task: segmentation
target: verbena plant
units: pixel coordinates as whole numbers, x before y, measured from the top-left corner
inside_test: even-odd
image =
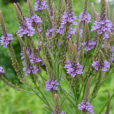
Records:
[[[58,0],[58,5],[56,5],[50,0],[36,0],[34,8],[36,9],[34,11],[30,0],[28,0],[28,5],[30,17],[29,18],[24,16],[20,6],[17,2],[14,5],[17,16],[18,21],[20,26],[18,31],[16,33],[20,44],[21,52],[21,60],[23,65],[22,69],[16,58],[16,55],[12,45],[13,35],[8,33],[5,26],[1,10],[0,13],[0,21],[3,35],[1,37],[1,44],[4,48],[8,48],[11,56],[12,64],[17,74],[17,77],[20,82],[15,85],[14,83],[8,81],[5,77],[5,72],[1,66],[0,69],[0,78],[8,85],[18,90],[37,95],[45,104],[45,109],[48,113],[59,114],[66,114],[64,113],[73,114],[81,114],[79,113],[88,114],[86,113],[92,114],[94,113],[93,107],[90,103],[96,98],[98,91],[101,87],[107,76],[111,75],[113,71],[114,51],[113,43],[114,39],[114,12],[110,19],[110,11],[109,4],[104,1],[106,0],[101,0],[101,9],[99,14],[96,10],[92,2],[92,20],[90,15],[88,12],[88,0],[84,0],[84,5],[83,10],[78,19],[72,9],[72,0]],[[110,108],[109,109],[110,102],[114,95],[114,94],[110,95],[110,93],[106,104],[102,106],[99,112],[95,112],[97,114],[101,114],[106,106],[106,114],[109,114]],[[62,111],[64,107],[65,111]]]

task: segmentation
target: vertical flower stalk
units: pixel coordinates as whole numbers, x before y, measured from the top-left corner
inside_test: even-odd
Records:
[[[102,20],[106,20],[106,1],[105,0],[101,0],[101,4],[100,15],[100,19]]]
[[[6,49],[8,46],[8,50],[9,49],[12,62],[12,64],[16,72],[18,77],[21,78],[23,78],[23,75],[21,69],[17,60],[16,57],[14,50],[12,46],[11,42],[13,39],[13,35],[8,33],[7,32],[5,26],[4,21],[1,10],[0,13],[0,21],[3,33],[2,37],[1,38],[1,43]]]
[[[30,17],[34,15],[34,9],[33,11],[31,0],[27,0],[29,13]]]
[[[110,7],[108,2],[106,2],[106,16],[109,20],[110,18]]]
[[[36,48],[33,40],[31,37],[35,34],[35,30],[32,26],[32,22],[29,18],[25,18],[22,12],[20,5],[17,3],[18,4],[15,3],[14,5],[16,12],[17,17],[20,25],[19,30],[18,29],[17,33],[19,37],[24,37],[26,42],[27,47],[29,47],[34,53]]]
[[[59,98],[58,94],[54,94],[54,110],[53,114],[60,114],[61,111],[60,110]]]
[[[97,20],[98,20],[99,15],[97,11],[95,9],[94,3],[92,3],[91,6],[92,14],[94,21]]]
[[[84,13],[86,13],[88,9],[88,0],[84,0],[84,4],[83,7],[84,5],[83,11],[84,9]]]
[[[86,114],[88,111],[90,114],[94,114],[93,110],[93,106],[90,104],[89,99],[90,86],[92,78],[92,76],[90,76],[88,80],[86,86],[85,84],[86,87],[84,91],[84,100],[79,104],[78,105],[78,109],[82,111],[82,114]]]
[[[30,18],[29,18],[32,25],[35,29],[37,31],[35,32],[39,34],[38,35],[41,41],[42,38],[43,39],[41,34],[42,30],[41,24],[42,22],[41,18],[37,15],[35,14],[33,9],[32,6],[31,0],[29,0],[27,1],[28,5],[29,11]]]
[[[81,18],[79,19],[80,23],[85,22],[90,23],[91,18],[90,14],[89,14],[87,9],[88,5],[88,0],[84,0],[84,6],[83,10],[80,15],[79,17]]]

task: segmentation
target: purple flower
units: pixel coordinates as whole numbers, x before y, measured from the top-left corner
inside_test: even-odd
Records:
[[[108,70],[110,67],[110,63],[106,60],[105,59],[103,63],[100,63],[100,61],[93,61],[92,66],[97,70],[101,69],[103,71],[108,71]]]
[[[8,48],[7,47],[13,39],[13,35],[12,34],[8,34],[8,32],[6,35],[2,35],[0,39],[1,39],[0,42],[4,47],[4,48]]]
[[[26,53],[28,56],[31,64],[39,63],[43,61],[40,59],[40,58],[33,54],[34,53],[29,50],[26,50]]]
[[[45,87],[47,91],[54,91],[58,90],[58,85],[60,84],[56,81],[58,80],[49,80],[46,82],[46,86]]]
[[[84,13],[86,12],[81,12],[80,16],[78,17],[80,17],[79,21],[81,22],[85,22],[90,23],[91,17],[89,13],[88,12]]]
[[[47,30],[46,35],[48,38],[53,36],[54,34],[54,28],[51,28]]]
[[[99,68],[99,61],[93,61],[92,65],[97,71]]]
[[[60,35],[64,34],[65,28],[67,23],[71,24],[69,26],[68,35],[67,33],[67,38],[69,38],[72,34],[76,33],[72,30],[74,30],[72,27],[72,25],[76,25],[77,24],[76,21],[76,17],[74,13],[75,12],[69,12],[71,13],[67,12],[64,12],[63,16],[61,17],[61,21],[60,26],[57,30],[57,33],[62,34]]]
[[[36,66],[35,65],[31,65],[28,67],[24,67],[23,70],[24,71],[26,72],[26,76],[32,73],[32,74],[36,74],[38,70]]]
[[[114,29],[113,26],[112,22],[109,20],[98,20],[100,21],[95,21],[95,22],[92,28],[92,31],[97,31],[98,34],[102,34],[103,35],[103,39],[106,40],[108,37],[109,39],[109,32],[111,34]]]
[[[65,25],[62,25],[62,23],[58,29],[57,28],[57,33],[61,34],[60,35],[64,34],[65,29]]]
[[[25,25],[23,26],[21,25],[17,33],[20,37],[26,36],[30,37],[34,35],[35,34],[35,30],[32,26],[31,20],[27,18],[25,18]]]
[[[35,14],[31,16],[30,19],[31,23],[40,24],[42,23],[42,21],[40,17]]]
[[[95,48],[96,46],[96,41],[92,40],[93,41],[88,41],[87,43],[87,41],[82,43],[82,46],[84,46],[86,51],[89,51]]]
[[[75,36],[76,32],[76,28],[72,28],[72,26],[69,26],[69,29],[66,37],[69,38],[74,34]]]
[[[66,114],[64,113],[66,112],[62,111],[58,114]],[[50,114],[55,114],[53,112]]]
[[[72,63],[70,61],[66,61],[64,68],[66,69],[67,73],[71,75],[73,77],[75,77],[76,75],[80,75],[84,72],[82,72],[83,68],[83,66],[78,63],[80,62]]]
[[[83,33],[83,28],[82,30],[81,28],[79,32],[81,32],[79,34],[81,38]]]
[[[91,105],[89,101],[87,101],[83,100],[79,105],[78,103],[78,109],[82,111],[86,111],[91,113],[89,114],[94,114],[93,110],[93,106]]]
[[[63,111],[59,114],[65,114],[65,112]]]
[[[31,74],[29,73],[36,74],[38,70],[38,69],[35,64],[42,64],[42,60],[31,52],[31,51],[27,49],[26,52],[27,55],[29,59],[29,65],[25,64],[26,63],[25,60],[24,53],[25,52],[21,51],[21,59],[22,59],[25,66],[23,69],[24,72],[25,70],[26,74],[27,75]]]
[[[5,72],[3,68],[3,67],[0,66],[0,74],[4,74]]]
[[[44,0],[36,0],[35,4],[34,8],[35,6],[35,11],[41,11],[47,8],[46,1]]]
[[[108,71],[108,70],[110,67],[110,63],[106,60],[105,60],[103,65],[102,66],[102,71]]]
[[[57,47],[60,48],[60,47],[62,43],[63,42],[59,41],[57,43]]]

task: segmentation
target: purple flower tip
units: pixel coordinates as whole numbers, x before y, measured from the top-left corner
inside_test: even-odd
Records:
[[[98,20],[100,21],[95,21],[95,22],[92,28],[92,31],[97,31],[98,34],[102,34],[103,36],[104,41],[105,40],[109,38],[109,33],[113,33],[111,32],[114,31],[113,25],[111,21],[109,20]]]
[[[54,28],[51,28],[47,30],[46,35],[48,38],[53,36],[54,34]]]
[[[66,114],[64,113],[66,112],[62,111],[58,114]],[[55,114],[53,112],[50,114]]]
[[[40,17],[35,14],[31,16],[30,19],[31,23],[40,24],[42,23],[42,21]]]
[[[30,19],[29,18],[25,18],[25,25],[23,26],[21,25],[17,33],[20,37],[26,36],[30,37],[34,35],[35,34],[35,30],[32,26],[32,23]]]
[[[93,41],[88,41],[87,43],[87,41],[82,43],[82,46],[84,46],[86,51],[89,51],[95,48],[96,46],[96,41],[92,40]]]
[[[5,72],[3,68],[3,67],[0,66],[0,74],[4,74]]]
[[[44,0],[36,0],[35,4],[34,8],[35,6],[35,11],[41,11],[47,8],[46,1]]]
[[[60,84],[56,81],[58,80],[49,80],[46,82],[46,86],[45,87],[47,91],[54,91],[58,90],[58,85]]]
[[[0,39],[1,39],[0,42],[4,47],[4,48],[8,48],[7,47],[13,39],[13,35],[12,34],[8,34],[8,32],[6,35],[2,35]]]
[[[94,114],[93,110],[93,106],[91,105],[89,101],[84,101],[84,100],[79,104],[78,105],[78,109],[82,111],[86,111],[91,113],[89,114]]]
[[[81,12],[80,16],[78,17],[80,17],[79,21],[81,22],[85,22],[84,21],[88,23],[90,23],[91,17],[89,13],[88,12],[84,13],[86,12]]]
[[[60,35],[64,34],[66,24],[69,23],[70,24],[67,36],[68,39],[73,33],[74,35],[75,31],[74,30],[76,29],[72,29],[72,25],[76,25],[77,24],[76,21],[76,17],[74,13],[75,12],[69,12],[71,13],[67,12],[64,12],[63,16],[61,17],[61,21],[60,26],[57,30],[57,33],[62,34]]]
[[[114,46],[112,46],[112,51],[111,49],[112,53],[112,61],[114,61]]]
[[[37,73],[38,69],[35,64],[41,64],[42,62],[42,60],[38,57],[34,55],[31,51],[27,49],[26,52],[27,55],[29,59],[30,65],[29,66],[24,63],[26,62],[25,61],[24,53],[25,52],[21,51],[21,59],[22,59],[24,64],[25,64],[25,67],[23,69],[26,73],[26,75],[29,75],[30,73],[35,74]]]
[[[103,71],[108,71],[108,70],[110,67],[110,63],[106,60],[105,59],[103,63],[100,63],[100,61],[93,61],[92,66],[97,70],[101,69]]]
[[[72,63],[70,61],[66,61],[64,68],[66,69],[67,73],[71,75],[73,77],[75,77],[76,75],[80,75],[84,72],[82,72],[83,68],[83,66],[78,63],[80,62]]]

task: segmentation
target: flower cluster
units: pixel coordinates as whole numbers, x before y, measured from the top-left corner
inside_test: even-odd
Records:
[[[7,47],[13,39],[13,35],[12,34],[8,34],[8,32],[6,35],[2,35],[0,39],[1,39],[0,42],[6,49]]]
[[[66,69],[67,73],[71,75],[72,77],[76,77],[74,76],[79,75],[83,73],[82,70],[83,70],[83,66],[79,64],[79,62],[74,63],[76,64],[72,63],[70,62],[72,61],[66,61],[66,63],[64,67]]]
[[[30,19],[31,23],[35,23],[37,26],[37,24],[41,24],[42,22],[41,18],[35,14],[31,16]]]
[[[91,105],[89,101],[87,101],[83,100],[79,105],[78,103],[78,109],[82,111],[86,111],[91,113],[89,114],[94,114],[93,110],[93,106]]]
[[[31,20],[29,18],[25,18],[25,25],[23,26],[21,25],[17,33],[20,37],[26,36],[30,37],[34,35],[35,34],[35,30],[32,26]]]
[[[103,39],[106,40],[108,37],[109,39],[109,32],[111,34],[114,29],[113,30],[113,25],[111,21],[107,19],[108,20],[103,20],[95,21],[95,22],[92,28],[92,31],[97,31],[98,34],[103,35]]]
[[[45,87],[47,91],[56,91],[58,88],[59,82],[58,84],[57,80],[49,80],[46,82],[46,86]]]
[[[64,113],[66,112],[62,111],[58,114],[66,114]],[[50,114],[55,114],[53,112]]]
[[[29,75],[30,73],[35,74],[37,73],[38,69],[35,64],[40,63],[43,61],[38,57],[33,54],[30,50],[26,50],[26,53],[29,58],[29,63],[30,61],[29,65],[30,66],[26,65],[25,66],[23,69],[26,73],[26,75]],[[25,52],[21,51],[21,59],[22,59],[24,64],[26,63],[25,60],[24,53]]]
[[[96,46],[96,41],[94,40],[90,41],[88,41],[87,43],[87,41],[82,43],[82,46],[84,46],[86,51],[89,51],[95,48]]]
[[[54,28],[51,28],[47,30],[46,35],[48,38],[53,36],[54,34]]]
[[[0,74],[4,74],[5,72],[3,68],[3,67],[0,66]]]
[[[81,22],[85,22],[90,23],[91,17],[89,13],[88,12],[84,13],[86,12],[81,12],[80,16],[78,17],[80,17],[79,21]]]
[[[101,63],[101,62],[97,60],[98,61],[93,61],[92,66],[97,70],[101,69],[103,71],[108,71],[108,70],[110,67],[110,63],[106,60],[105,59],[103,63]]]
[[[41,11],[45,9],[46,9],[47,5],[46,6],[46,1],[44,0],[36,0],[35,4],[34,8],[35,6],[35,11]]]
[[[76,25],[76,17],[74,13],[75,12],[68,13],[70,12],[64,12],[63,17],[62,15],[60,26],[57,31],[57,33],[61,34],[62,35],[64,33],[66,24],[69,23],[70,25],[69,26],[69,30],[67,31],[69,31],[67,35],[67,39],[68,38],[72,35],[71,34],[75,33],[73,32],[74,30],[72,27],[72,25]]]

